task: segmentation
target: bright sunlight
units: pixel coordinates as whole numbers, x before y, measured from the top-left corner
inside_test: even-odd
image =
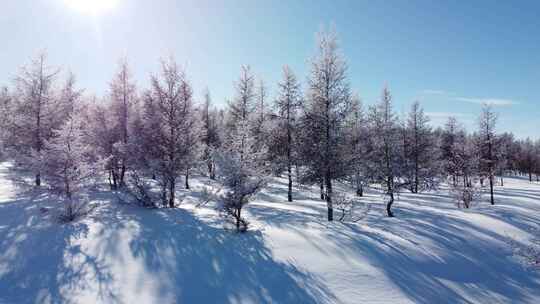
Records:
[[[86,14],[99,15],[112,10],[117,6],[119,0],[65,0],[68,5],[73,9]]]

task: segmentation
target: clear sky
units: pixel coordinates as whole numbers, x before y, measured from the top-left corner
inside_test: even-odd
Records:
[[[334,24],[341,41],[342,50],[348,60],[351,85],[368,105],[378,99],[382,86],[387,82],[393,94],[397,113],[406,111],[415,99],[419,99],[435,125],[442,123],[448,115],[455,115],[470,130],[476,127],[476,117],[484,100],[494,104],[499,115],[499,131],[512,131],[519,137],[540,138],[538,123],[540,116],[540,1],[426,1],[403,0],[381,1],[270,1],[92,0],[1,0],[0,8],[0,85],[9,85],[17,70],[41,49],[47,49],[51,63],[73,71],[81,87],[100,96],[105,94],[119,58],[127,56],[140,88],[146,88],[150,74],[159,70],[158,58],[171,54],[184,65],[199,97],[205,88],[209,87],[215,104],[233,96],[233,81],[237,79],[241,64],[250,64],[256,75],[264,79],[273,92],[283,64],[288,64],[304,82],[308,68],[307,61],[314,52],[315,34],[323,25]]]

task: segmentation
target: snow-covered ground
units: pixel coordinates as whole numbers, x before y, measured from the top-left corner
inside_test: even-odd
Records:
[[[457,209],[444,190],[427,194],[402,193],[395,205],[395,218],[385,218],[382,196],[371,189],[362,201],[372,206],[367,215],[357,223],[326,222],[326,205],[317,198],[317,188],[297,191],[295,203],[286,202],[286,183],[276,178],[247,209],[246,214],[251,223],[251,231],[242,235],[226,230],[212,205],[195,208],[205,178],[194,179],[192,192],[178,192],[186,198],[178,209],[145,209],[120,203],[109,191],[96,191],[91,198],[99,205],[91,215],[74,223],[61,225],[54,221],[55,201],[46,194],[15,188],[7,162],[0,166],[0,303],[540,303],[540,270],[522,266],[509,243],[527,246],[540,225],[540,184],[530,183],[526,179],[506,178],[505,187],[496,188],[497,205],[491,206],[484,200],[470,210]]]

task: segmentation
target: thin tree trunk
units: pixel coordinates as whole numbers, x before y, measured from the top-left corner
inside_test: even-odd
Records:
[[[211,180],[215,180],[215,167],[212,160],[211,159],[209,167],[211,168],[210,171],[210,178]]]
[[[111,176],[111,170],[108,170],[108,180],[110,187],[111,190],[114,190],[113,187]]]
[[[124,163],[123,163],[121,167],[121,169],[119,179],[119,185],[120,187],[124,187],[125,185],[124,179],[126,170],[126,167]]]
[[[333,212],[332,193],[332,185],[331,180],[328,176],[325,178],[326,182],[326,199],[328,210],[328,221],[333,221]]]
[[[114,169],[111,169],[112,177],[113,179],[112,190],[116,190],[117,188],[117,175]]]
[[[189,180],[189,169],[186,169],[185,180],[185,187],[186,189],[190,189]]]
[[[360,192],[358,193],[359,195],[357,196],[363,197],[364,191],[363,185],[364,184],[360,183],[360,189],[359,187]]]
[[[359,174],[357,174],[356,181],[356,195],[360,197],[364,196],[363,195],[363,186],[361,181],[360,180]]]
[[[389,203],[388,201],[386,209],[388,217],[394,217],[394,215],[391,209],[394,201],[394,193],[392,192],[389,193],[390,198]]]
[[[320,196],[321,200],[325,200],[324,185],[323,179],[322,181],[321,179],[320,186]]]
[[[293,201],[292,194],[292,187],[293,183],[292,174],[292,168],[290,164],[288,166],[288,201],[291,202]]]
[[[171,179],[169,187],[169,208],[174,208],[175,196],[175,178]]]
[[[236,220],[236,229],[238,233],[240,230],[241,214],[241,208],[237,208],[237,210],[236,215],[237,213]]]
[[[491,205],[494,205],[495,204],[494,199],[494,191],[493,187],[494,189],[493,180],[493,176],[490,176],[489,180],[490,188],[490,195]]]
[[[165,207],[167,207],[168,203],[167,196],[167,182],[163,182],[161,192],[162,205]]]

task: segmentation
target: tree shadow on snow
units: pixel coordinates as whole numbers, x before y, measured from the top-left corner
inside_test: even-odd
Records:
[[[359,226],[349,225],[349,234],[342,229],[336,229],[334,233],[342,236],[335,239],[340,245],[368,258],[371,264],[383,271],[388,279],[416,303],[476,303],[480,302],[493,303],[532,303],[540,297],[540,274],[526,271],[512,256],[510,248],[506,247],[509,241],[506,237],[463,220],[456,217],[402,208],[396,218],[368,224],[375,230],[363,231]],[[420,244],[429,244],[429,250]],[[419,244],[418,239],[425,239]],[[350,235],[361,236],[356,238]]]
[[[0,303],[73,303],[72,299],[66,296],[72,290],[85,288],[88,284],[97,282],[99,289],[98,296],[102,298],[110,298],[114,296],[114,292],[108,286],[113,277],[109,270],[100,259],[85,255],[77,244],[77,240],[85,238],[88,232],[88,227],[85,222],[80,221],[64,224],[59,223],[55,211],[60,207],[57,201],[43,191],[35,190],[21,192],[12,200],[0,203]],[[87,280],[91,277],[92,282]]]
[[[118,281],[119,274],[111,269],[130,259],[140,264],[128,266],[142,266],[143,272],[133,273],[140,277],[131,278],[142,288],[154,288],[153,294],[165,303],[336,303],[335,297],[319,278],[289,263],[274,260],[269,248],[265,245],[260,231],[238,234],[211,225],[198,219],[188,211],[181,209],[159,209],[151,210],[108,202],[104,204],[88,217],[73,223],[62,225],[52,219],[50,214],[44,214],[40,207],[55,205],[46,194],[32,195],[21,194],[14,200],[0,204],[0,303],[76,303],[81,301],[80,294],[89,295],[92,302],[109,303],[125,303],[124,295],[131,290],[123,290]],[[91,238],[91,248],[78,242],[81,238]],[[129,239],[127,248],[119,246],[125,237]],[[110,194],[103,193],[103,200],[110,198]],[[143,283],[151,279],[155,281],[153,285]]]
[[[164,297],[179,303],[335,303],[336,299],[328,288],[315,276],[289,263],[274,260],[270,251],[265,245],[261,233],[256,231],[239,234],[227,231],[220,227],[211,226],[195,217],[188,211],[180,209],[164,209],[155,211],[150,215],[146,215],[146,220],[137,237],[130,242],[130,247],[134,256],[142,258],[147,268],[159,277],[165,292],[171,293]]]

